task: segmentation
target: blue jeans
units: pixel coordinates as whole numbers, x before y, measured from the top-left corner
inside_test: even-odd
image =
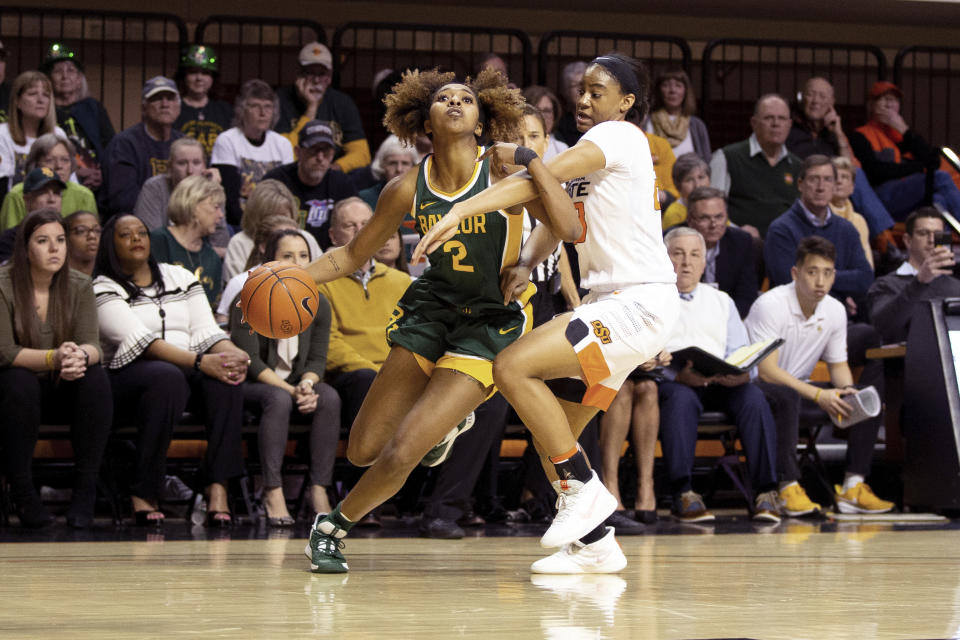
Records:
[[[893,227],[894,221],[884,204],[877,195],[862,169],[856,168],[854,182],[854,191],[850,197],[855,211],[864,216],[869,228],[869,234],[872,238],[885,230]]]
[[[876,193],[883,202],[894,219],[902,221],[913,211],[923,204],[926,186],[926,177],[924,173],[918,173],[901,179],[888,181],[876,187]],[[936,171],[934,179],[934,191],[933,198],[934,202],[942,206],[955,216],[960,216],[960,193],[950,175],[944,171]]]

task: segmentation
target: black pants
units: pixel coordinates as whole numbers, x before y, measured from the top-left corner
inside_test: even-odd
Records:
[[[791,482],[799,479],[800,473],[797,463],[796,450],[799,438],[800,416],[802,410],[808,413],[817,406],[810,400],[801,398],[795,390],[781,385],[759,382],[758,386],[763,390],[771,407],[777,427],[777,469],[780,482]],[[863,367],[857,387],[874,386],[882,399],[884,396],[883,361],[866,359],[866,350],[881,344],[879,333],[871,326],[864,324],[850,324],[848,328],[848,362],[852,368]],[[843,430],[835,429],[834,434],[847,440],[846,462],[847,472],[867,476],[870,472],[875,444],[880,427],[883,423],[883,412],[877,416]],[[814,383],[818,386],[830,388],[832,384]]]
[[[438,517],[454,521],[470,509],[470,500],[481,471],[496,446],[496,459],[499,460],[499,449],[506,423],[508,404],[501,394],[498,393],[475,409],[476,422],[470,431],[457,438],[449,458],[441,466],[431,496],[425,500],[424,515],[430,518]],[[484,486],[484,494],[496,494],[496,487]],[[496,474],[496,465],[492,471]]]
[[[3,417],[0,430],[4,467],[8,479],[16,494],[32,487],[32,460],[41,422],[68,422],[72,428],[70,434],[75,457],[76,487],[92,488],[95,484],[112,422],[113,412],[111,390],[106,371],[98,364],[89,367],[83,377],[73,381],[55,380],[48,375],[39,375],[25,368],[15,367],[0,369],[0,413]]]
[[[340,396],[342,405],[341,412],[341,424],[350,429],[377,374],[376,370],[368,369],[360,369],[354,371],[337,373],[330,376],[324,381],[334,388]]]
[[[188,372],[168,362],[142,359],[110,374],[117,403],[118,421],[132,421],[138,426],[136,479],[130,491],[135,495],[151,502],[159,497],[166,467],[166,456],[174,426],[178,423],[188,405],[204,419],[208,444],[204,460],[204,484],[225,482],[244,473],[241,439],[243,396],[240,386],[229,385],[194,371]]]

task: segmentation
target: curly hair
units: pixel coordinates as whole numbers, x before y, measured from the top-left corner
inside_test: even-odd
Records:
[[[429,118],[429,111],[435,95],[441,88],[457,81],[453,72],[441,72],[435,68],[427,71],[408,70],[402,75],[402,79],[384,99],[386,111],[383,121],[384,126],[406,144],[414,145],[418,136],[427,134],[423,125]],[[475,78],[467,77],[464,84],[477,98],[480,114],[480,122],[484,125],[480,143],[492,140],[511,140],[518,137],[522,121],[524,98],[518,89],[509,89],[506,78],[494,69],[484,69]]]

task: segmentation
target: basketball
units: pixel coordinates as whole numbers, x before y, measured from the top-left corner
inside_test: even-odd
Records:
[[[312,278],[300,267],[286,262],[269,262],[251,271],[241,292],[240,305],[244,320],[255,332],[266,337],[277,339],[289,338],[301,334],[312,322],[319,305],[319,293]]]

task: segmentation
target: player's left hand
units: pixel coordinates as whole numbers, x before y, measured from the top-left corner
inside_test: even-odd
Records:
[[[431,228],[421,239],[417,245],[411,257],[410,264],[418,264],[425,255],[431,253],[456,234],[461,220],[457,214],[457,204],[455,204],[446,215],[445,215],[436,223]]]
[[[477,162],[481,162],[487,158],[491,159],[490,166],[494,170],[497,177],[503,177],[516,171],[518,166],[514,164],[515,155],[518,145],[513,143],[497,142],[486,149],[482,155],[477,158]]]
[[[500,287],[504,297],[504,306],[515,300],[526,290],[531,272],[530,268],[520,265],[516,265],[506,270],[501,274]]]

